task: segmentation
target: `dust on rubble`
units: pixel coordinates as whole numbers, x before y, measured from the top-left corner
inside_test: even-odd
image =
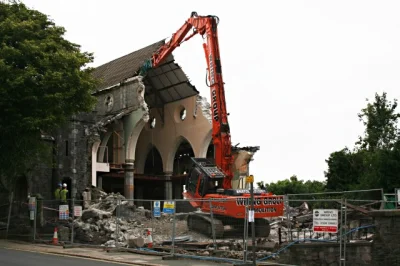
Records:
[[[74,230],[76,233],[75,238],[77,242],[109,246],[129,247],[129,239],[140,238],[147,238],[147,230],[151,231],[153,242],[160,243],[167,240],[171,240],[173,229],[173,216],[162,213],[160,218],[153,218],[150,211],[142,208],[136,208],[129,203],[123,195],[113,193],[109,194],[97,189],[92,189],[92,203],[89,208],[83,211],[81,216],[73,221]],[[183,236],[189,234],[189,231],[187,227],[185,214],[176,214],[175,231],[176,236]],[[190,235],[198,241],[210,241],[210,239],[194,232],[190,232]]]

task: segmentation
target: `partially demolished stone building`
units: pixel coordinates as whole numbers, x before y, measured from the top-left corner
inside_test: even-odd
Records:
[[[55,165],[51,172],[51,178],[47,178],[48,185],[43,186],[43,182],[34,182],[39,179],[34,172],[28,179],[28,189],[30,193],[40,192],[45,198],[50,198],[57,182],[66,182],[69,186],[70,196],[79,198],[86,185],[100,187],[107,192],[119,192],[129,199],[138,199],[137,204],[141,204],[140,199],[165,199],[182,198],[185,175],[190,167],[190,157],[213,157],[213,148],[211,136],[212,127],[211,122],[210,106],[191,83],[172,55],[160,66],[151,70],[143,77],[138,76],[141,65],[165,42],[161,41],[95,68],[94,76],[102,81],[94,93],[98,103],[92,113],[80,114],[72,118],[69,124],[54,137]],[[235,148],[234,180],[232,185],[237,188],[244,186],[241,180],[248,172],[248,164],[259,147]]]

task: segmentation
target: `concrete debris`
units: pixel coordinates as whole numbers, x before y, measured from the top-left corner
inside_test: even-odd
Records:
[[[208,120],[211,125],[212,121],[211,107],[206,98],[199,95],[198,94],[196,101],[196,105],[201,111],[204,117]],[[195,111],[197,114],[197,107]]]
[[[129,236],[127,242],[128,240],[128,247],[131,248],[140,248],[144,247],[145,243],[145,239],[143,237],[139,237]]]
[[[111,247],[116,246],[120,247],[141,246],[141,238],[147,241],[147,228],[152,232],[152,237],[154,242],[158,243],[171,238],[173,222],[171,215],[162,213],[161,218],[152,218],[150,210],[139,208],[135,209],[121,194],[107,194],[92,187],[92,192],[95,192],[89,208],[83,211],[81,216],[73,221],[75,235],[74,239],[78,242],[82,243],[99,244]],[[177,219],[176,224],[176,235],[188,235],[188,231],[185,219]],[[196,235],[196,239],[201,239],[201,236]],[[176,215],[182,218],[186,215]],[[203,239],[209,241],[208,237]]]

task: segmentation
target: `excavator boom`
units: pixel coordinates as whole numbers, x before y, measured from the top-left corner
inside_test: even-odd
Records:
[[[149,67],[154,68],[158,66],[183,42],[188,40],[198,33],[208,40],[203,45],[207,63],[208,76],[209,84],[211,91],[212,122],[213,126],[212,136],[215,153],[215,164],[224,172],[225,176],[223,183],[223,189],[231,189],[231,183],[233,176],[232,167],[233,161],[230,131],[228,120],[228,115],[226,105],[224,85],[222,74],[220,52],[219,48],[217,27],[219,22],[218,16],[198,16],[196,12],[192,12],[191,16],[179,30],[173,34],[171,39],[165,44],[159,48],[157,52],[153,54]],[[193,29],[193,33],[189,35],[188,34],[191,29]]]
[[[204,214],[193,213],[188,216],[188,226],[190,230],[198,230],[203,233],[205,228],[210,235],[210,228],[214,228],[217,237],[221,237],[224,232],[224,225],[229,224],[242,230],[250,200],[250,192],[244,189],[238,190],[232,189],[233,169],[233,160],[230,131],[225,96],[225,91],[222,71],[217,29],[219,21],[217,16],[198,16],[196,12],[192,12],[191,16],[177,32],[173,34],[171,39],[159,48],[143,66],[141,70],[141,76],[149,69],[158,67],[172,52],[184,42],[198,34],[206,40],[203,44],[207,65],[208,79],[211,96],[212,128],[212,138],[214,146],[214,159],[198,158],[192,158],[193,166],[186,179],[186,190],[184,196],[189,199],[192,206],[202,210]],[[263,190],[254,191],[255,217],[257,236],[269,236],[269,223],[265,218],[283,215],[283,197],[274,195]],[[214,215],[212,220],[206,215],[212,212]],[[205,199],[212,199],[209,204],[205,204]],[[194,31],[189,34],[190,30]]]

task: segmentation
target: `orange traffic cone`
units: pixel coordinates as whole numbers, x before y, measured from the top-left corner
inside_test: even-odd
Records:
[[[55,227],[54,232],[52,244],[57,245],[58,245],[58,231],[57,227]]]
[[[152,248],[153,246],[153,242],[150,230],[147,230],[147,234],[148,236],[147,240],[148,248]]]

